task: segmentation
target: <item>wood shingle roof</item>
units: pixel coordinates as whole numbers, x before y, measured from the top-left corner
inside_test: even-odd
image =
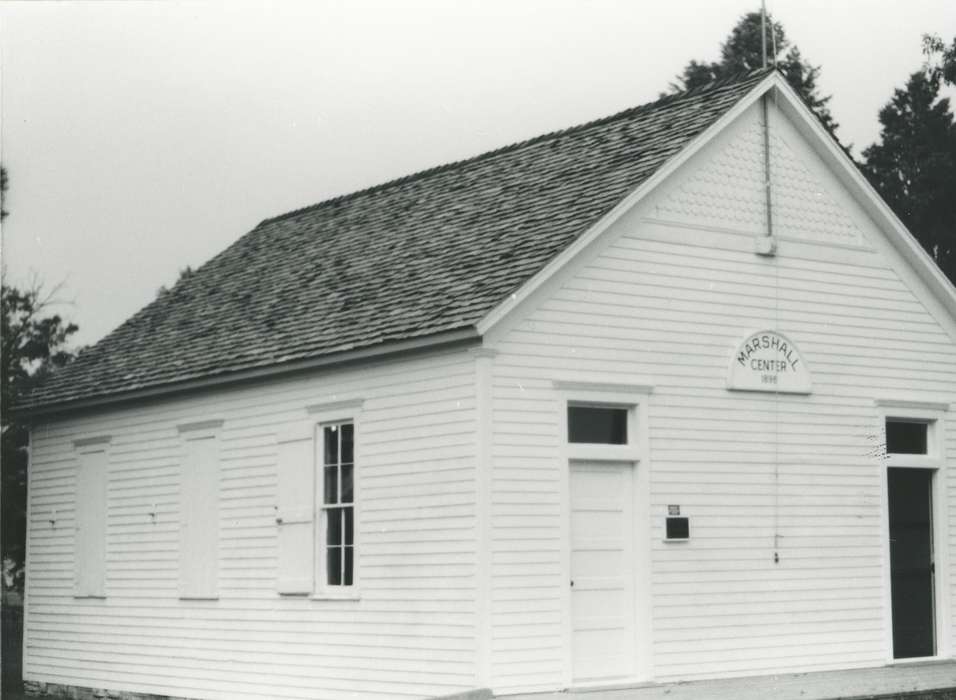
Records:
[[[595,121],[521,142],[463,161],[437,167],[266,220],[130,318],[21,401],[23,409],[57,406],[188,382],[470,328],[480,320],[727,111],[768,74],[762,71],[672,96]]]

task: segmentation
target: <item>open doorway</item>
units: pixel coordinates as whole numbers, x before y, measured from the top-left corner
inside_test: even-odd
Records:
[[[935,574],[933,532],[933,510],[932,489],[934,470],[913,468],[888,468],[888,488],[893,654],[896,659],[930,657],[936,655],[935,604]]]

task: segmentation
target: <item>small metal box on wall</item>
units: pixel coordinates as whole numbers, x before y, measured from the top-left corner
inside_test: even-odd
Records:
[[[689,540],[689,518],[680,516],[680,505],[668,505],[668,515],[665,521],[665,541],[685,541]]]

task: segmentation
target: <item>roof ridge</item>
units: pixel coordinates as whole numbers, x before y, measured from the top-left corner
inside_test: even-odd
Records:
[[[552,131],[509,144],[465,158],[433,166],[350,192],[337,195],[324,200],[263,219],[256,228],[292,217],[327,206],[347,201],[353,198],[379,191],[404,183],[427,177],[504,153],[511,152],[533,144],[567,134],[581,131],[601,125],[673,102],[730,86],[739,84],[779,71],[774,66],[735,73],[686,90],[670,94],[663,94],[658,99],[632,107],[576,125]]]

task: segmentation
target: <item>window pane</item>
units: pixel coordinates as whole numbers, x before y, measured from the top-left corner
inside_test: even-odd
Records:
[[[894,454],[927,454],[928,441],[927,440],[928,424],[924,423],[887,420],[886,425],[886,444],[887,453]]]
[[[344,424],[340,426],[341,432],[341,462],[354,462],[353,452],[354,454],[353,445],[354,428],[352,424]]]
[[[338,467],[334,466],[329,466],[324,468],[324,503],[338,503],[337,480]]]
[[[342,545],[342,522],[343,516],[342,509],[330,509],[326,511],[327,516],[326,543],[329,545]]]
[[[330,585],[341,585],[342,579],[342,556],[341,547],[327,547],[327,583]]]
[[[352,585],[353,581],[353,547],[345,547],[344,555],[344,585]]]
[[[349,545],[353,545],[353,507],[343,509],[344,523],[344,544]]]
[[[339,435],[338,426],[328,426],[324,428],[324,463],[327,465],[338,463],[338,455]]]
[[[568,422],[569,442],[574,443],[608,444],[627,445],[627,408],[618,408],[583,406],[568,406]]]
[[[344,503],[351,503],[353,500],[353,465],[349,464],[343,464],[341,468],[342,487],[341,502]]]

